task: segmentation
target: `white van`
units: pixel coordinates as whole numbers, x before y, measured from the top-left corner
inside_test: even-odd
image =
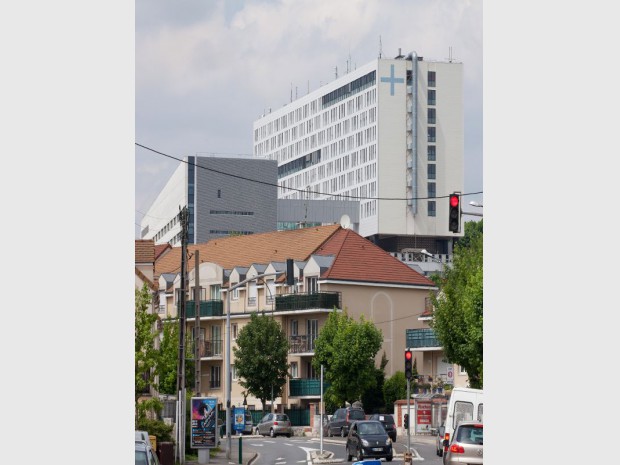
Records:
[[[450,397],[445,424],[444,439],[444,451],[447,450],[445,446],[452,436],[456,427],[459,422],[471,420],[483,422],[483,390],[479,389],[457,387],[453,389]]]

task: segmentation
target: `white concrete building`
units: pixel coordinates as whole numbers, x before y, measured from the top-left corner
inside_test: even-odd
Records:
[[[254,123],[254,156],[278,161],[278,199],[348,199],[360,201],[358,232],[387,250],[397,252],[405,248],[425,248],[434,253],[450,255],[454,238],[463,234],[448,231],[448,194],[463,191],[464,180],[463,159],[464,134],[463,113],[463,63],[424,60],[412,52],[392,59],[379,58],[262,117]]]

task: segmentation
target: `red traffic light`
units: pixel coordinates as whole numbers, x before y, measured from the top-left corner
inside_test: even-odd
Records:
[[[411,360],[412,356],[412,352],[410,351],[405,351],[405,356],[406,360]]]
[[[459,204],[459,196],[454,194],[450,195],[450,206],[453,207],[457,207]]]

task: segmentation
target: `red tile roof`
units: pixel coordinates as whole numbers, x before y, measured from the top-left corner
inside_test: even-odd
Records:
[[[148,240],[138,240],[138,238],[135,242],[135,263],[155,263],[154,241],[152,239]]]
[[[211,240],[205,243],[193,245],[188,245],[188,253],[199,250],[200,262],[214,262],[226,269],[230,269],[236,266],[248,267],[255,263],[266,264],[272,262],[283,262],[288,258],[299,260],[307,260],[311,254],[336,232],[340,229],[340,225],[329,225],[293,230],[279,231],[241,236],[234,236]],[[181,266],[181,247],[174,247],[156,260],[154,281],[157,282],[161,273],[179,273]],[[188,262],[187,270],[193,269],[194,263]]]
[[[318,255],[334,255],[335,259],[331,267],[323,274],[322,278],[332,280],[373,282],[382,283],[429,286],[436,286],[433,282],[411,268],[382,249],[353,231],[346,229],[340,229],[314,253]]]

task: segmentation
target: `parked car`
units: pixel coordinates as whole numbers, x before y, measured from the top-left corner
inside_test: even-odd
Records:
[[[349,407],[337,409],[327,424],[327,436],[331,437],[335,435],[339,435],[343,437],[346,437],[353,421],[361,420],[365,420],[365,414],[362,408],[356,407]]]
[[[351,461],[353,456],[357,456],[357,461],[361,461],[367,458],[384,458],[388,461],[392,461],[393,457],[393,449],[392,442],[381,422],[374,420],[360,420],[352,423],[347,436],[346,449],[347,461]]]
[[[384,428],[389,436],[393,442],[395,442],[397,434],[395,422],[393,416],[390,414],[373,414],[367,419],[379,421],[383,424]]]
[[[147,441],[141,440],[135,440],[135,465],[160,465],[156,454],[153,450],[147,438]]]
[[[436,435],[436,454],[440,457],[444,456],[443,455],[444,448],[443,444],[445,431],[445,427],[446,426],[442,425],[438,428]]]
[[[475,465],[483,465],[483,424],[476,421],[465,421],[458,424],[449,442],[447,449],[444,453],[443,461],[444,465],[456,465],[464,463]]]
[[[272,437],[279,435],[284,435],[287,437],[291,437],[292,433],[292,428],[290,420],[287,414],[271,413],[265,415],[256,426],[256,435],[268,435]]]

